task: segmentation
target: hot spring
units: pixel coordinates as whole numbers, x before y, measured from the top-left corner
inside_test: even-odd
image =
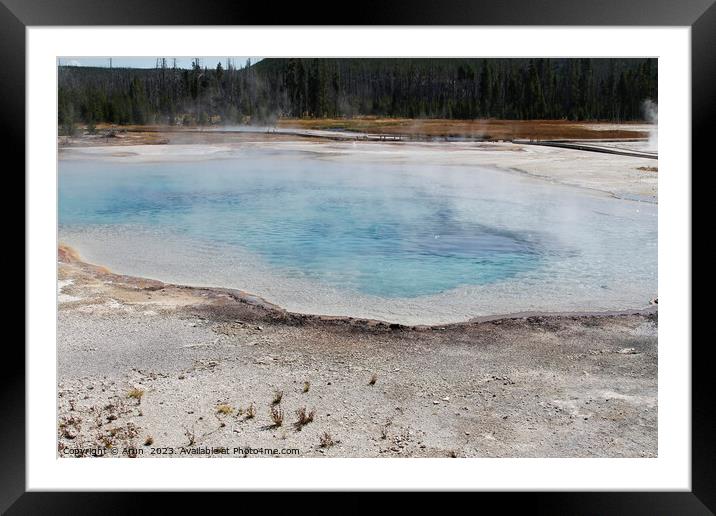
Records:
[[[463,321],[476,316],[532,311],[598,311],[643,308],[657,292],[657,204],[615,198],[603,193],[551,183],[512,171],[470,166],[390,162],[355,162],[348,154],[332,159],[311,154],[258,148],[211,159],[180,162],[92,158],[59,160],[59,240],[76,248],[85,260],[107,266],[115,272],[189,285],[237,288],[252,293],[291,311],[372,318],[409,324],[431,324]]]

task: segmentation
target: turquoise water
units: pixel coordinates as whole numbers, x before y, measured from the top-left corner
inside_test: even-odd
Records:
[[[366,293],[388,297],[409,297],[441,292],[465,284],[488,284],[538,267],[542,258],[540,241],[532,235],[491,225],[478,219],[467,219],[447,197],[425,185],[404,183],[398,188],[384,188],[362,176],[363,172],[347,164],[326,173],[285,163],[275,164],[258,161],[237,162],[222,160],[199,163],[147,165],[101,164],[101,173],[97,174],[98,163],[86,162],[63,163],[60,185],[60,222],[64,225],[109,225],[114,224],[161,227],[170,232],[209,239],[255,252],[273,266]]]
[[[656,290],[656,205],[610,198],[575,188],[558,186],[500,170],[459,166],[424,166],[420,164],[355,163],[347,159],[327,160],[297,154],[256,151],[228,158],[180,163],[168,161],[143,162],[99,159],[59,160],[59,209],[60,237],[92,257],[125,273],[148,274],[168,280],[200,278],[201,283],[273,291],[273,300],[290,305],[303,289],[339,291],[345,300],[352,296],[404,301],[471,289],[472,295],[484,295],[481,306],[507,304],[498,296],[511,296],[512,306],[520,306],[520,296],[529,301],[527,308],[541,302],[546,308],[562,306],[555,297],[598,300],[594,305],[627,304],[638,295],[645,303]],[[291,284],[290,293],[282,293],[279,283]],[[327,298],[324,313],[338,297]],[[316,294],[311,295],[311,309],[316,309]]]

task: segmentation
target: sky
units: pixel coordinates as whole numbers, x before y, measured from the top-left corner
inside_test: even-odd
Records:
[[[117,67],[140,68],[155,68],[157,57],[112,57],[112,66]],[[104,67],[109,67],[109,57],[58,57],[58,65]],[[218,56],[212,57],[190,56],[192,57],[176,57],[176,64],[178,68],[191,68],[192,61],[197,57],[201,60],[201,65],[211,68],[215,68],[218,62],[221,62],[223,67],[226,67],[227,61],[227,57],[222,57]],[[229,57],[235,63],[237,67],[243,67],[249,58],[253,64],[262,58],[259,57],[234,56]],[[167,61],[167,66],[172,67],[174,57],[166,57]]]

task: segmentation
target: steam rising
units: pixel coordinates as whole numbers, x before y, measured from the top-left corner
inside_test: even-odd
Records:
[[[649,151],[658,151],[658,104],[650,99],[646,99],[642,105],[642,109],[644,116],[648,123],[652,125],[649,131]]]

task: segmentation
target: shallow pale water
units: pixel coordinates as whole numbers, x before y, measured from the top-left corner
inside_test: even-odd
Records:
[[[418,163],[354,163],[347,154],[339,159],[322,159],[311,154],[255,150],[210,160],[186,162],[126,162],[100,159],[59,160],[60,240],[76,247],[85,258],[121,272],[188,284],[232,287],[250,291],[290,310],[386,319],[401,322],[449,322],[474,316],[530,310],[605,310],[644,307],[656,293],[657,207],[653,204],[622,200],[581,189],[556,185],[509,171],[462,166],[425,166]]]

